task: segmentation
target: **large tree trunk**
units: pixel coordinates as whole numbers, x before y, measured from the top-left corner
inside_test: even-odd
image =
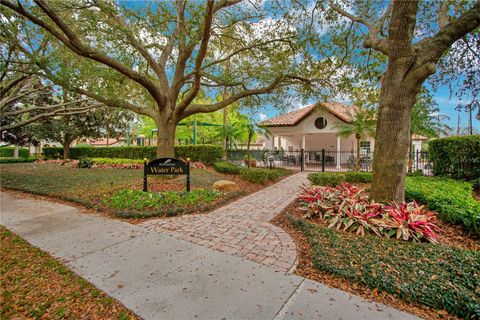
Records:
[[[64,143],[63,148],[63,160],[68,160],[70,157],[70,144],[71,144],[69,141],[68,143]]]
[[[373,164],[372,198],[377,202],[393,201],[400,202],[404,201],[405,178],[410,138],[410,128],[411,114],[416,97],[424,80],[429,76],[427,72],[414,76],[411,71],[415,69],[416,56],[411,46],[418,7],[418,1],[397,1],[394,5],[389,31],[389,50],[388,54],[389,60],[386,72],[382,82],[379,112],[377,122],[375,154]]]
[[[13,157],[16,159],[19,158],[19,145],[17,144],[15,144],[14,149]]]
[[[157,124],[158,128],[157,137],[157,148],[156,152],[157,158],[170,157],[175,157],[174,150],[175,138],[176,128],[176,124],[172,119],[165,121],[158,121]]]
[[[67,160],[70,159],[70,146],[72,143],[74,139],[68,135],[66,135],[63,140],[62,147],[63,145],[63,160]]]
[[[408,159],[410,124],[411,111],[415,102],[417,91],[403,85],[391,85],[390,81],[385,81],[382,91],[377,126],[375,153],[373,167],[372,198],[376,201],[395,201],[402,202],[404,198],[406,167]]]

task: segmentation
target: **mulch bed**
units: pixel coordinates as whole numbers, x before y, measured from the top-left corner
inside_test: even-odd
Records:
[[[0,319],[55,319],[59,318],[78,319],[140,319],[120,303],[69,270],[61,263],[39,249],[32,246],[22,239],[0,226],[1,239],[0,266],[1,273],[0,278]]]
[[[316,269],[313,264],[312,251],[309,241],[304,234],[291,223],[287,216],[289,214],[297,218],[302,218],[303,212],[297,209],[298,203],[294,202],[272,220],[271,223],[283,229],[289,234],[296,244],[298,264],[296,268],[295,273],[309,279],[317,281],[338,289],[358,295],[368,300],[376,301],[413,314],[426,319],[460,319],[444,310],[438,310],[424,305],[404,301],[388,293],[375,289],[371,289],[362,284],[350,282],[344,279]],[[473,250],[480,250],[480,242],[474,237],[465,233],[461,228],[453,226],[440,222],[439,224],[444,231],[440,238],[440,242],[457,248]],[[309,222],[318,223],[317,221],[308,220]]]

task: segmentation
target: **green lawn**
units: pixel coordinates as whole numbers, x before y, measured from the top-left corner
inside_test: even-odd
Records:
[[[123,169],[80,169],[69,165],[47,164],[4,164],[0,165],[1,187],[29,192],[36,194],[51,196],[82,204],[88,207],[108,208],[101,200],[122,190],[141,190],[143,185],[143,170]],[[173,177],[159,176],[148,176],[149,191],[159,192],[170,190],[181,192],[185,190],[186,177],[182,175]],[[197,189],[210,188],[215,181],[232,178],[211,170],[191,169],[191,189]],[[145,216],[156,216],[177,214],[191,212],[197,210],[185,210],[183,202],[182,209],[177,211],[169,205],[168,212],[162,212],[163,208],[146,208],[153,210]],[[142,208],[137,212],[120,210],[118,214],[125,218],[129,216],[142,217],[145,208]],[[244,194],[244,191],[229,195],[218,200],[226,200]],[[217,198],[207,197],[209,203]],[[207,211],[208,207],[199,207],[199,209]]]
[[[63,166],[54,164],[2,164],[0,168],[1,186],[7,188],[25,191],[37,194],[53,196],[63,199],[83,203],[98,197],[99,194],[113,191],[117,189],[130,187],[141,182],[143,172],[140,170],[116,170],[94,169],[84,169],[72,168],[67,165]]]
[[[301,219],[291,217],[292,222],[304,233],[311,245],[313,264],[317,269],[353,282],[364,284],[373,289],[377,288],[397,296],[405,300],[423,304],[438,309],[443,309],[460,317],[475,319],[480,319],[480,251],[463,250],[443,245],[392,240],[370,235],[362,237],[349,233],[327,228],[323,226],[314,224]]]

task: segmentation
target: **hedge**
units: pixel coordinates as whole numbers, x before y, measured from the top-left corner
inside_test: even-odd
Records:
[[[448,138],[436,139],[429,142],[429,158],[433,166],[433,175],[450,175],[452,178],[470,180],[480,178],[480,135],[472,135],[470,136],[450,137]]]
[[[14,155],[14,147],[0,147],[0,157],[13,157]],[[19,148],[19,157],[24,158],[28,158],[30,154],[29,151],[29,149],[25,148]]]
[[[39,159],[37,158],[25,158],[21,157],[17,158],[9,157],[2,157],[4,158],[0,158],[0,163],[23,163],[34,162]]]
[[[222,161],[224,162],[215,162],[213,166],[216,171],[221,173],[228,174],[240,174],[242,167],[232,164],[228,162]]]
[[[286,176],[291,174],[290,170],[279,168],[271,169],[247,167],[240,166],[232,164],[231,163],[222,161],[223,162],[218,162],[213,165],[214,169],[218,172],[226,174],[238,174],[243,180],[261,184],[265,184],[269,181],[274,181],[281,177]]]
[[[372,173],[362,172],[349,172],[339,173],[324,172],[320,173],[312,173],[308,175],[308,179],[310,180],[313,185],[324,185],[335,186],[340,184],[344,182],[357,183],[369,183],[372,181],[373,177]]]
[[[128,147],[95,147],[91,148],[77,147],[70,148],[70,159],[91,158],[113,158],[136,159],[141,159],[145,158],[152,159],[156,159],[156,146],[150,146],[146,147],[140,146],[132,146]],[[193,161],[200,161],[206,164],[211,164],[222,158],[223,154],[223,146],[203,144],[205,145],[183,145],[175,146],[175,157],[189,158]],[[43,150],[43,154],[46,159],[56,159],[63,158],[63,147],[45,147]]]
[[[467,230],[480,235],[480,202],[473,197],[472,192],[473,187],[471,183],[455,180],[445,177],[407,177],[405,194],[406,200],[414,200],[420,203],[427,205],[429,209],[436,211],[441,219],[448,222],[461,225]]]

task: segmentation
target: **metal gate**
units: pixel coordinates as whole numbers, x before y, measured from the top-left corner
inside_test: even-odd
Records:
[[[310,150],[270,150],[266,149],[249,151],[241,150],[228,150],[229,161],[239,165],[248,165],[266,168],[284,168],[298,171],[339,172],[356,171],[357,159],[356,152],[352,150],[334,150],[330,149]],[[411,153],[406,160],[409,172],[420,171],[424,174],[431,174],[431,167],[428,158],[428,152],[418,151],[414,153]],[[367,151],[361,153],[358,162],[359,170],[365,172],[372,172],[373,154]]]

